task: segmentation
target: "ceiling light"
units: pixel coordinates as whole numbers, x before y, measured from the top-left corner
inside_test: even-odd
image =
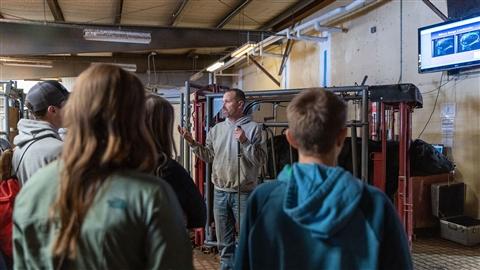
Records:
[[[8,62],[4,62],[3,65],[5,66],[9,66],[26,67],[43,68],[53,68],[53,65],[49,64],[37,63],[24,63]]]
[[[144,32],[126,31],[118,30],[96,29],[84,29],[83,34],[84,32],[84,39],[87,40],[97,41],[114,42],[128,43],[143,44],[149,44],[151,41],[151,32]]]
[[[213,72],[221,67],[226,63],[224,62],[216,62],[208,67],[207,68],[206,70],[209,72]]]
[[[246,54],[247,54],[252,50],[255,48],[256,44],[251,42],[249,42],[243,45],[239,48],[234,51],[231,55],[233,58],[237,58],[241,57]]]

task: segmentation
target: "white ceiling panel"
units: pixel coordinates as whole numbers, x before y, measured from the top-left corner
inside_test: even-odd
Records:
[[[45,21],[55,21],[46,2],[42,0],[0,0],[0,11],[3,17],[7,19],[32,20]]]
[[[118,2],[118,0],[100,0],[102,1],[94,0],[58,0],[59,5],[61,9],[66,22],[85,23],[112,24],[114,23],[115,13]]]
[[[210,28],[215,27],[217,23],[221,20],[242,1],[236,0],[190,0],[184,10],[182,16],[179,20],[178,26],[189,27],[201,27]]]
[[[177,0],[124,0],[122,15],[121,24],[127,25],[162,26],[166,26],[170,22],[172,15],[176,10],[178,6],[181,1]]]

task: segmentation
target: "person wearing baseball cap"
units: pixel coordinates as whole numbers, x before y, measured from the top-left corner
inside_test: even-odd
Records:
[[[12,171],[17,177],[23,186],[32,174],[58,157],[63,146],[63,142],[57,130],[62,127],[62,109],[68,98],[69,93],[66,88],[57,81],[50,80],[40,82],[36,84],[31,88],[26,97],[25,104],[28,109],[32,119],[21,119],[18,123],[19,134],[14,139],[15,149],[12,161]]]

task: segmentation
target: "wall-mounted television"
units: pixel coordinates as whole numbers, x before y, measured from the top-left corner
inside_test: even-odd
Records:
[[[418,65],[418,69],[420,73],[459,69],[480,65],[480,16],[476,16],[461,20],[449,21],[433,25],[422,27],[418,29],[418,48],[419,52]]]

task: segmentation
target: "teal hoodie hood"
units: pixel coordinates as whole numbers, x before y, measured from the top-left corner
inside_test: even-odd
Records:
[[[355,178],[348,172],[339,167],[329,167],[318,164],[306,164],[296,163],[284,168],[278,177],[278,181],[274,181],[260,185],[249,197],[240,235],[240,239],[235,258],[236,262],[235,269],[250,270],[277,269],[281,270],[296,269],[322,269],[326,270],[355,269],[374,269],[405,270],[412,269],[412,265],[408,243],[404,229],[392,204],[383,192]]]
[[[329,167],[318,164],[296,163],[292,165],[287,165],[278,177],[278,180],[285,182],[287,185],[283,208],[286,214],[292,218],[297,224],[311,231],[315,237],[324,238],[329,238],[344,227],[353,215],[361,199],[364,186],[359,180],[355,178],[348,172],[338,167]]]

